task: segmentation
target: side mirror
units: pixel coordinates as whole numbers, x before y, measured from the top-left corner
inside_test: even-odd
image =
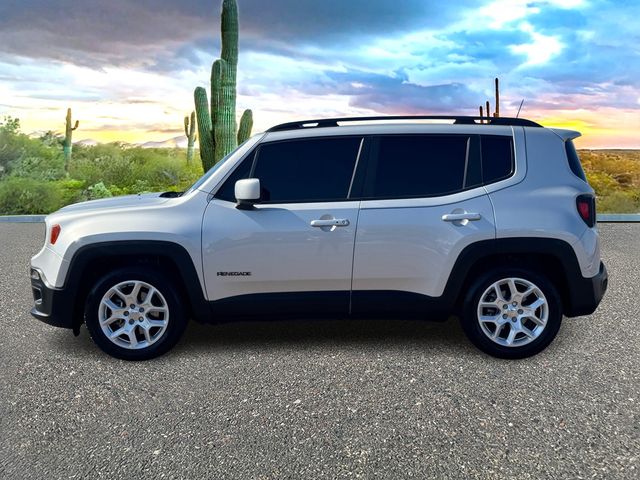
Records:
[[[244,179],[236,181],[234,189],[237,202],[237,208],[244,209],[251,209],[255,203],[259,202],[261,194],[260,179],[251,178],[249,179]]]

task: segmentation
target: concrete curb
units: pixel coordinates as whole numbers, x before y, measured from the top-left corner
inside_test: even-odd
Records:
[[[631,223],[640,222],[640,214],[597,214],[597,221],[602,223],[617,222],[629,222]],[[43,222],[46,215],[0,215],[0,223],[39,223]]]
[[[640,222],[640,214],[597,214],[597,221],[602,223],[613,222],[630,222],[628,223]]]
[[[45,215],[0,215],[0,223],[39,223],[44,222]]]

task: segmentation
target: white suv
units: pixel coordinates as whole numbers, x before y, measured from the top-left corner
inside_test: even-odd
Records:
[[[97,345],[112,356],[130,360],[150,359],[169,350],[180,338],[188,319],[216,323],[232,319],[324,317],[371,317],[441,319],[457,313],[470,340],[486,353],[503,358],[522,358],[545,349],[558,332],[563,314],[570,317],[593,313],[607,288],[607,272],[600,258],[593,189],[587,183],[571,140],[580,133],[546,128],[525,119],[493,118],[488,124],[475,117],[369,117],[305,121],[279,125],[248,140],[183,193],[150,194],[92,201],[66,207],[46,218],[46,244],[32,260],[31,280],[35,302],[32,314],[46,323],[72,329],[77,334],[83,321]]]

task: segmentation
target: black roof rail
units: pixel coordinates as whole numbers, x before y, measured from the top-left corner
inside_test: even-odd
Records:
[[[476,116],[454,116],[412,115],[414,116],[377,116],[347,117],[323,119],[304,120],[285,123],[274,126],[268,129],[267,132],[274,132],[310,128],[338,127],[343,122],[386,121],[409,120],[453,120],[453,124],[477,124],[494,125],[513,126],[542,127],[540,124],[524,118],[496,117],[489,118]],[[489,120],[489,123],[483,123]]]

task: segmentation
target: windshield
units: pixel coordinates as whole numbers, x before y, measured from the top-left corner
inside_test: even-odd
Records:
[[[185,193],[185,194],[201,188],[207,181],[229,161],[244,156],[259,140],[264,134],[258,134],[248,139],[233,151],[224,157],[218,162],[193,184]]]

